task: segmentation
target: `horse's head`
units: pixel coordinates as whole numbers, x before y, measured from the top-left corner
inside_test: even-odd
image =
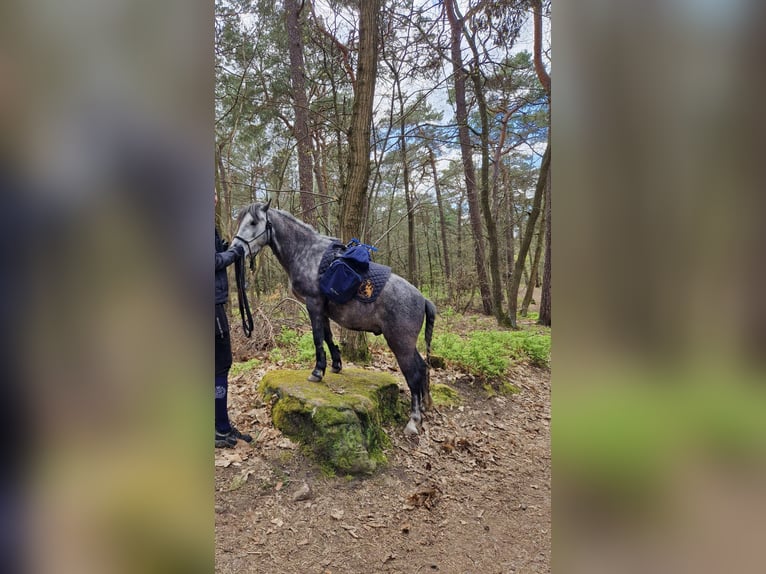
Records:
[[[238,230],[232,242],[232,246],[237,245],[242,245],[245,249],[245,253],[253,257],[266,245],[271,241],[271,225],[268,215],[269,206],[271,199],[265,204],[255,203],[243,209],[238,218]]]

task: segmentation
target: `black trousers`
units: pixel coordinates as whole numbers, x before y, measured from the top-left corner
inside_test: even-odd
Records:
[[[232,356],[229,325],[225,309],[224,304],[215,304],[215,374],[217,379],[220,376],[227,376],[229,370],[232,364]]]

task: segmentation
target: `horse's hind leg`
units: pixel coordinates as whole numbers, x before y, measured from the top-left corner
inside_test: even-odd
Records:
[[[393,350],[400,368],[405,378],[411,393],[411,410],[410,419],[405,428],[405,435],[417,435],[423,419],[422,413],[430,400],[430,396],[426,397],[426,383],[427,369],[426,364],[413,344],[404,348],[399,348],[395,341],[393,346],[387,337],[388,344]]]
[[[340,373],[342,369],[342,362],[339,347],[334,343],[332,331],[331,330],[329,318],[325,315],[324,320],[324,339],[330,351],[332,361],[332,365],[331,369],[333,373]]]

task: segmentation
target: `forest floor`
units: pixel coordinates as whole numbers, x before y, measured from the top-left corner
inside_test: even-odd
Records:
[[[550,371],[521,363],[511,369],[510,380],[521,392],[509,396],[491,395],[472,377],[449,368],[432,371],[432,383],[447,383],[462,395],[461,406],[440,407],[429,413],[422,434],[413,441],[404,437],[403,428],[387,427],[393,446],[387,450],[388,464],[370,477],[329,476],[271,424],[269,409],[255,389],[264,373],[280,366],[266,362],[230,378],[230,415],[239,429],[257,435],[251,446],[241,442],[236,449],[218,449],[215,453],[216,569],[217,573],[352,574],[441,572],[494,574],[550,572],[551,488],[550,425]],[[406,386],[388,349],[373,347],[373,369],[395,373],[404,394]],[[247,349],[236,325],[232,330],[235,361],[259,355]],[[472,316],[464,328],[476,328],[477,318]]]

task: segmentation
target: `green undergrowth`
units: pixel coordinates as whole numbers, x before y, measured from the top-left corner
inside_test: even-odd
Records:
[[[269,353],[269,360],[274,363],[281,362],[285,362],[307,368],[313,365],[315,361],[315,350],[313,341],[313,337],[311,332],[300,334],[296,331],[283,326],[281,332],[276,338],[277,346],[272,349]]]
[[[451,332],[435,334],[432,345],[432,353],[442,357],[459,369],[485,380],[494,380],[504,377],[511,365],[517,362],[526,361],[536,366],[549,367],[551,339],[549,332],[534,330],[510,331],[491,331],[475,330],[464,336]]]
[[[254,358],[244,362],[237,362],[233,363],[230,369],[230,376],[236,376],[255,368],[261,365],[262,363],[259,359]]]

